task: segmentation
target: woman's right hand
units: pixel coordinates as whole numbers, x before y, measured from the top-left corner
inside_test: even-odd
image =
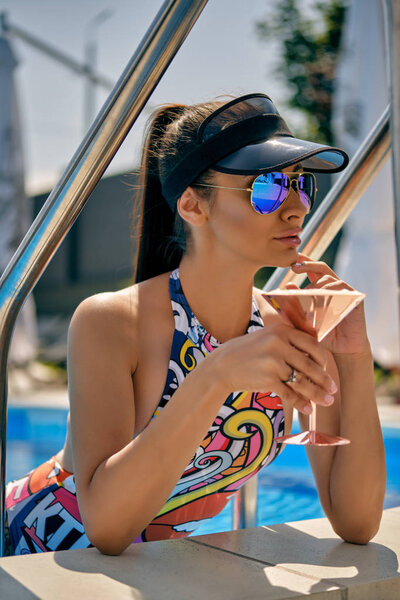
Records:
[[[332,395],[338,390],[335,382],[325,370],[328,351],[311,335],[285,323],[281,317],[277,317],[270,324],[259,330],[229,340],[213,351],[206,359],[212,359],[216,373],[228,395],[235,391],[244,390],[254,392],[274,392],[304,414],[310,414],[311,410],[310,400],[324,406],[329,406],[334,400]],[[289,378],[293,368],[297,370],[297,382],[284,383]]]

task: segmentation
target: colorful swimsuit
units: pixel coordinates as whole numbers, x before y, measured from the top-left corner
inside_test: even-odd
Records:
[[[219,513],[234,494],[249,478],[275,459],[282,446],[273,440],[274,436],[282,435],[284,430],[284,414],[280,398],[274,393],[238,392],[231,393],[220,409],[210,429],[160,512],[134,542],[186,537],[203,522]],[[9,482],[6,489],[6,506],[8,526],[8,553],[18,554],[91,547],[83,527],[77,503],[74,476],[63,469],[54,456],[21,479]],[[182,290],[178,267],[170,274],[169,287],[175,325],[168,373],[164,392],[153,418],[159,414],[188,373],[221,343],[207,333],[191,310]],[[263,327],[263,322],[254,296],[247,334]]]

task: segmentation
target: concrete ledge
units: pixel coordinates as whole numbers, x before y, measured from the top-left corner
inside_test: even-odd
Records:
[[[4,558],[0,559],[0,597],[9,600],[39,599],[60,600],[87,597],[100,600],[112,598],[135,600],[226,600],[293,599],[311,595],[314,600],[398,600],[400,596],[400,575],[398,561],[400,554],[400,507],[385,511],[379,533],[369,545],[363,546],[344,543],[335,535],[326,519],[317,519],[239,531],[193,537],[183,540],[144,543],[130,546],[120,557],[103,556],[95,549],[77,550]]]

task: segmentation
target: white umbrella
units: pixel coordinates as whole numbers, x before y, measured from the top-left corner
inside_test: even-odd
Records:
[[[32,221],[32,205],[25,195],[24,186],[23,159],[19,113],[14,78],[14,72],[18,62],[9,41],[5,37],[0,37],[0,274],[3,272],[29,227]],[[15,327],[9,356],[10,362],[19,365],[27,363],[35,358],[37,345],[37,332],[34,301],[32,296],[29,296],[21,311]]]

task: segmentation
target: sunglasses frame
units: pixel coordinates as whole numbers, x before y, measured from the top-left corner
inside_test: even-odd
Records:
[[[316,185],[316,179],[314,174],[310,172],[306,171],[305,172],[301,171],[289,172],[284,173],[280,171],[273,171],[270,173],[277,173],[289,176],[289,188],[288,192],[286,196],[279,205],[279,206],[270,212],[266,213],[262,213],[254,208],[251,195],[250,203],[254,211],[258,214],[264,215],[271,214],[277,210],[285,201],[288,197],[290,192],[290,188],[295,190],[295,192],[299,193],[297,181],[299,176],[307,174],[312,176],[314,182],[315,190],[313,199],[311,201],[311,205],[308,210],[307,215],[311,210],[315,202],[316,192],[317,194],[318,189]],[[224,189],[247,191],[253,193],[253,187],[256,180],[262,175],[269,174],[267,173],[263,173],[258,175],[254,180],[249,188],[243,188],[223,186],[215,185],[211,184],[195,183],[191,184],[192,187],[198,187],[196,186]],[[296,182],[296,187],[292,187],[294,182]]]

